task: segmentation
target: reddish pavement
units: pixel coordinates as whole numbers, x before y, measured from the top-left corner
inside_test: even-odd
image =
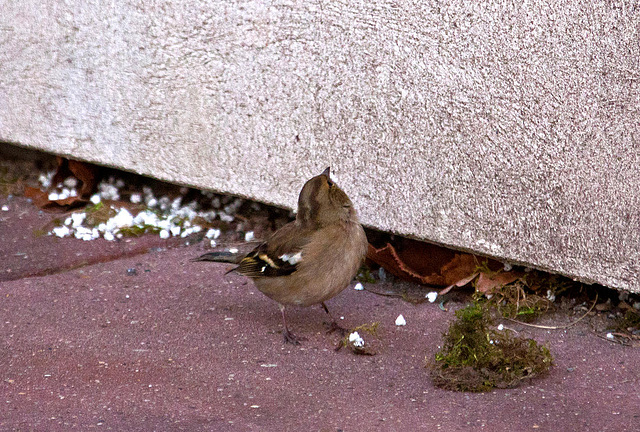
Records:
[[[291,309],[287,317],[294,332],[309,339],[300,346],[282,345],[280,315],[276,304],[258,292],[245,278],[232,274],[225,276],[226,265],[188,261],[203,252],[201,245],[167,247],[167,242],[152,236],[116,243],[32,235],[52,216],[43,215],[23,198],[0,198],[0,206],[9,205],[9,211],[0,211],[0,430],[243,431],[401,431],[405,430],[570,431],[640,431],[640,350],[617,345],[597,337],[592,328],[598,319],[586,319],[567,330],[546,330],[515,327],[524,334],[548,343],[557,363],[548,377],[511,389],[478,394],[448,392],[433,387],[423,363],[432,357],[453,314],[426,302],[416,307],[401,300],[349,289],[327,303],[336,316],[344,316],[345,327],[380,321],[379,340],[364,335],[366,341],[375,342],[376,356],[358,356],[345,349],[333,352],[338,336],[324,334],[322,322],[326,317],[321,308]],[[540,324],[559,325],[575,319],[559,313],[545,317]],[[393,323],[402,313],[408,325],[398,328]]]

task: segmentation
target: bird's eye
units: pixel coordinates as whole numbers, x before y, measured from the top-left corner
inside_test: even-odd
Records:
[[[333,180],[332,182],[330,179],[327,179],[327,182],[330,188],[334,186]]]

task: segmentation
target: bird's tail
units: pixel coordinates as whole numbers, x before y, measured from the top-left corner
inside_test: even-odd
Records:
[[[226,251],[221,251],[217,252],[212,252],[204,254],[198,257],[191,260],[192,262],[201,261],[207,261],[228,263],[237,264],[240,260],[243,257],[237,253]]]

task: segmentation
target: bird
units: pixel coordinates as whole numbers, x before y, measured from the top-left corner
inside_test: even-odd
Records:
[[[240,260],[236,267],[229,270],[252,279],[258,290],[279,304],[282,317],[284,342],[298,345],[304,338],[296,336],[289,330],[285,312],[286,306],[308,306],[320,304],[332,320],[332,329],[342,330],[330,314],[325,302],[342,292],[351,282],[364,261],[368,247],[368,241],[353,204],[346,194],[331,178],[329,166],[319,175],[313,177],[305,183],[299,195],[295,220],[285,225],[256,247]],[[193,261],[227,261],[229,257],[225,253],[213,252],[198,257]]]

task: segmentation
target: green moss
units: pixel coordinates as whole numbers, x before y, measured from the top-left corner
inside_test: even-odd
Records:
[[[480,392],[489,390],[495,387],[501,388],[514,387],[522,380],[545,374],[552,364],[552,357],[547,347],[538,345],[534,340],[516,337],[507,331],[497,331],[492,328],[492,322],[486,305],[477,302],[456,312],[456,319],[444,335],[444,346],[435,356],[435,362],[430,364],[432,378],[436,386],[451,390]]]
[[[552,305],[551,301],[545,297],[542,297],[536,294],[530,293],[525,281],[518,280],[510,284],[504,286],[495,292],[487,302],[490,306],[495,306],[496,310],[505,318],[517,319],[521,321],[529,322],[533,320],[550,309]]]
[[[339,341],[335,349],[337,351],[344,347],[348,348],[355,354],[359,355],[372,356],[377,353],[371,348],[371,339],[365,340],[365,346],[355,346],[349,339],[350,334],[357,332],[360,334],[368,334],[375,338],[378,338],[378,332],[379,322],[372,322],[374,323],[360,325],[346,332],[345,336]]]
[[[153,233],[155,234],[160,232],[160,228],[154,226],[148,225],[143,225],[141,226],[137,225],[133,225],[135,226],[120,228],[118,232],[122,234],[126,237],[139,237],[144,234],[149,233]]]
[[[97,227],[101,223],[105,223],[111,218],[117,214],[117,211],[109,206],[105,206],[103,202],[99,202],[99,203],[85,207],[84,211],[86,214],[84,225],[88,227]]]
[[[367,265],[363,264],[359,270],[357,276],[356,275],[356,280],[362,283],[375,283],[376,281],[375,277],[374,277],[369,268]]]
[[[635,310],[627,310],[623,317],[619,318],[616,323],[615,329],[620,332],[627,332],[631,330],[635,330],[640,329],[640,313]]]

